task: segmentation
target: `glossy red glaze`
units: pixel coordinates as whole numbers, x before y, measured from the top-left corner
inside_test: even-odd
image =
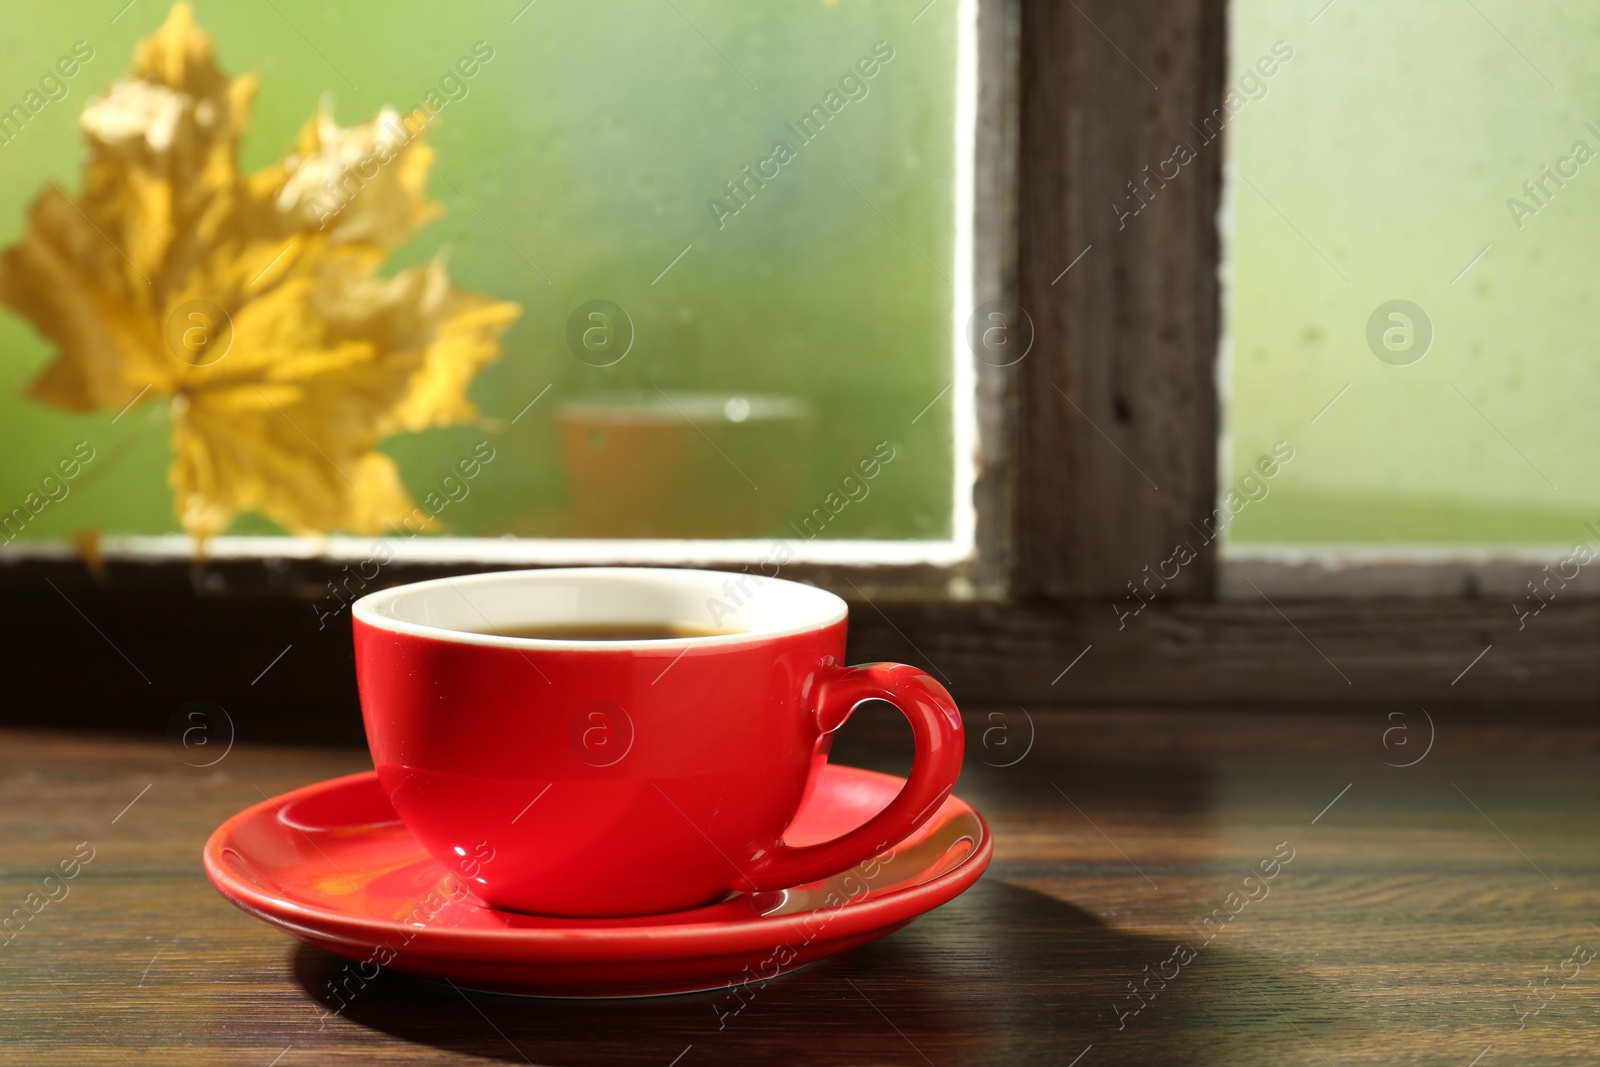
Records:
[[[807,845],[781,843],[756,856],[733,887],[741,889],[772,890],[799,884],[843,870],[883,850],[922,823],[950,794],[960,770],[963,746],[963,731],[959,712],[947,691],[923,671],[907,665],[879,663],[847,668],[826,667],[818,673],[821,679],[817,718],[823,730],[835,730],[861,702],[877,698],[898,706],[912,726],[915,748],[914,764],[906,786],[883,810],[859,827],[819,843]]]
[[[845,873],[785,891],[741,895],[701,908],[663,916],[606,920],[546,918],[499,911],[480,905],[466,893],[463,883],[435,861],[399,819],[373,772],[311,785],[253,806],[229,819],[211,835],[203,854],[208,877],[231,903],[309,943],[357,962],[356,973],[369,981],[383,967],[479,989],[547,996],[628,996],[720,988],[758,982],[886,935],[970,887],[988,864],[993,846],[982,817],[956,797],[947,798],[924,825],[886,854]],[[789,831],[801,848],[847,831],[887,806],[904,785],[903,778],[832,765],[824,769]],[[725,1011],[734,1011],[749,995],[730,992]]]
[[[541,915],[584,917],[659,914],[705,905],[733,889],[779,890],[846,869],[907,835],[949,795],[960,769],[963,744],[959,712],[944,689],[916,668],[899,665],[838,666],[846,639],[843,619],[800,632],[611,647],[599,642],[563,647],[531,642],[487,644],[447,629],[372,625],[370,612],[355,619],[356,667],[367,734],[378,776],[403,821],[441,864],[462,876],[476,896],[493,907]],[[782,840],[826,756],[830,732],[864,699],[882,698],[897,705],[912,724],[917,749],[907,786],[880,814],[830,841],[797,847]]]

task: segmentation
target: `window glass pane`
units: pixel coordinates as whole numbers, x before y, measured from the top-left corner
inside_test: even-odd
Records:
[[[411,502],[443,502],[434,532],[491,537],[741,537],[939,539],[952,537],[953,397],[941,394],[954,378],[958,6],[818,0],[736,5],[712,0],[456,5],[445,18],[436,2],[284,0],[258,6],[196,0],[193,14],[226,74],[260,79],[237,155],[247,175],[280,164],[321,102],[347,127],[370,121],[385,107],[423,116],[434,159],[425,190],[443,212],[383,258],[379,278],[441,261],[456,288],[521,307],[501,339],[504,354],[478,372],[466,390],[478,415],[444,426],[380,436]],[[19,506],[81,441],[94,457],[67,487],[69,495],[27,516],[21,539],[56,539],[90,528],[107,534],[176,532],[173,425],[194,412],[160,383],[123,413],[107,401],[78,412],[26,393],[58,348],[27,315],[0,313],[0,416],[9,446],[0,454],[0,507]],[[77,202],[85,183],[79,114],[126,75],[137,44],[161,27],[167,8],[139,3],[111,22],[68,5],[38,7],[4,34],[0,107],[23,108],[0,133],[0,243],[23,242],[30,205],[49,181]],[[313,387],[326,404],[285,408],[284,449],[323,439],[324,420],[363,419],[364,387],[344,382]],[[172,308],[212,292],[196,277],[184,292],[157,275],[157,309],[98,308],[103,319],[131,316],[143,344],[169,338]],[[300,351],[290,342],[271,360],[242,350],[262,329],[233,293],[234,347],[215,365],[267,381]],[[372,189],[342,170],[322,201],[334,222],[353,216]],[[284,525],[248,508],[222,526],[226,533],[282,533]],[[333,495],[362,476],[332,459],[319,476]],[[159,143],[160,106],[118,113]],[[401,513],[336,525],[329,533],[400,524],[404,508]],[[392,310],[390,344],[412,344],[402,307]],[[142,260],[124,230],[108,229],[129,267]],[[493,457],[468,483],[460,475],[485,441]]]
[[[1283,4],[1267,0],[1234,0],[1230,76],[1233,113],[1223,121],[1229,150],[1228,485],[1243,503],[1230,527],[1232,543],[1570,543],[1583,535],[1583,523],[1600,518],[1600,388],[1589,319],[1600,234],[1600,116],[1600,61],[1590,46],[1600,32],[1600,8],[1572,0],[1529,5],[1503,0]],[[1270,478],[1252,470],[1281,440],[1294,454]]]

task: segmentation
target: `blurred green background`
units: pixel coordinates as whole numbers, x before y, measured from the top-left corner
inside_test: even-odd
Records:
[[[385,104],[409,110],[481,39],[495,56],[436,119],[427,137],[439,154],[428,189],[447,211],[391,260],[396,269],[445,253],[456,285],[522,303],[525,315],[505,336],[505,356],[472,386],[485,423],[390,439],[407,486],[420,497],[487,436],[499,455],[444,517],[455,535],[571,536],[592,533],[577,517],[557,418],[564,406],[616,393],[794,398],[807,414],[791,431],[747,433],[729,422],[706,428],[726,457],[694,435],[677,514],[722,515],[702,535],[784,536],[884,439],[897,456],[873,481],[871,495],[828,522],[821,537],[940,538],[951,535],[952,434],[948,397],[913,425],[911,420],[951,381],[956,4],[937,5],[911,23],[923,2],[789,0],[751,5],[706,1],[438,5],[420,0],[242,4],[195,0],[198,24],[213,36],[222,69],[262,77],[241,163],[252,171],[279,159],[325,95],[342,125],[368,121]],[[91,526],[109,534],[175,532],[166,480],[165,403],[137,408],[112,426],[112,411],[70,416],[20,395],[51,350],[20,318],[0,312],[0,498],[9,509],[79,440],[91,441],[99,455],[67,500],[44,509],[24,536],[54,539]],[[135,43],[164,20],[166,3],[108,1],[34,8],[0,36],[0,98],[8,107],[80,39],[96,50],[62,101],[50,104],[0,151],[0,243],[18,239],[27,205],[48,179],[70,192],[79,188],[77,114],[125,71]],[[625,308],[637,334],[630,355],[612,367],[590,367],[565,342],[568,315],[596,298]],[[895,54],[809,145],[784,128],[808,111],[880,40]],[[720,230],[706,204],[742,166],[765,158],[782,139],[797,156]],[[231,533],[275,532],[264,519],[245,517]],[[727,506],[731,494],[762,492],[761,506]],[[638,535],[684,533],[641,520]],[[512,426],[509,421],[549,384],[552,389]]]
[[[1224,380],[1230,485],[1278,440],[1289,441],[1297,455],[1271,482],[1270,496],[1246,507],[1231,527],[1232,543],[1573,543],[1586,521],[1600,519],[1600,384],[1592,306],[1600,255],[1600,158],[1580,167],[1519,227],[1506,203],[1513,196],[1536,208],[1521,188],[1583,143],[1600,154],[1600,81],[1600,6],[1575,0],[1522,4],[1507,0],[1409,0],[1404,5],[1345,0],[1234,0],[1230,82],[1246,103],[1227,124],[1231,169],[1227,315],[1232,363]],[[1435,333],[1425,357],[1403,366],[1380,361],[1366,343],[1367,321],[1377,307],[1398,298],[1420,306]],[[1278,40],[1293,48],[1293,58],[1259,83],[1240,83]]]

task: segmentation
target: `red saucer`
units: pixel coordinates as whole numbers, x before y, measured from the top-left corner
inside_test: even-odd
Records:
[[[672,914],[621,919],[558,919],[496,911],[465,895],[463,883],[430,857],[399,820],[372,771],[310,785],[253,806],[229,819],[212,834],[203,853],[208,878],[231,903],[311,944],[372,969],[382,967],[482,990],[557,997],[620,997],[696,991],[764,980],[887,935],[964,891],[976,881],[991,859],[992,839],[983,818],[953,795],[921,829],[883,856],[840,875],[785,891],[732,896],[712,905]],[[842,766],[826,766],[787,835],[791,845],[827,840],[884,808],[905,782],[896,776]]]

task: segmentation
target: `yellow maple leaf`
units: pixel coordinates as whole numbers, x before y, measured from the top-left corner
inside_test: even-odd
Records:
[[[386,435],[469,421],[477,415],[466,390],[476,372],[500,354],[499,337],[520,312],[519,306],[453,288],[440,261],[385,277],[378,273],[390,251],[440,210],[424,196],[433,151],[390,109],[364,125],[341,129],[324,110],[313,117],[284,161],[252,176],[238,170],[236,144],[248,120],[255,79],[224,75],[186,3],[177,3],[158,32],[138,46],[129,75],[87,105],[80,121],[87,145],[82,194],[73,199],[52,184],[31,205],[25,236],[0,256],[0,301],[26,317],[58,350],[28,389],[32,397],[67,410],[121,409],[137,396],[170,397],[171,485],[177,519],[199,540],[223,532],[241,511],[258,511],[292,532],[377,532],[414,512],[394,463],[374,448]]]

